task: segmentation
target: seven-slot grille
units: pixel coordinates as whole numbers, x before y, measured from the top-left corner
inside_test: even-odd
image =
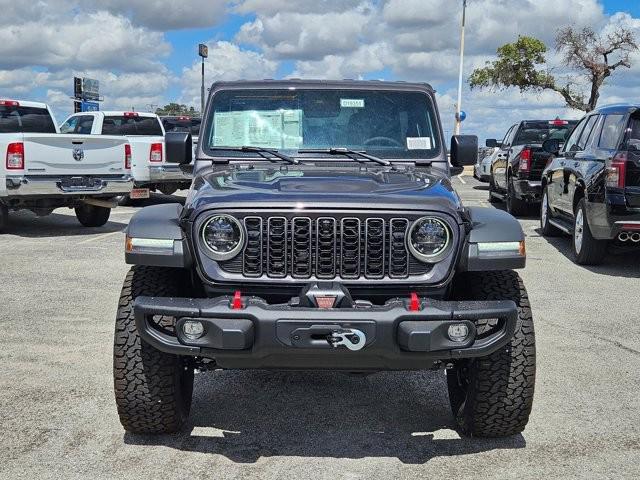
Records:
[[[406,239],[411,222],[407,218],[383,217],[325,216],[309,217],[299,216],[289,217],[276,215],[265,217],[246,215],[241,220],[246,228],[247,240],[239,259],[220,263],[223,270],[233,273],[240,273],[246,277],[254,277],[309,279],[314,278],[322,280],[339,279],[351,280],[362,278],[374,279],[393,278],[404,278],[427,273],[431,267],[416,260],[407,250]]]

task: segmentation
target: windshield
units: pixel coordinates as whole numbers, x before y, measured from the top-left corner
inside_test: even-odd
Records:
[[[244,153],[215,150],[224,147],[254,146],[287,151],[290,155],[301,149],[327,149],[339,147],[362,151],[383,158],[433,158],[440,152],[440,139],[432,102],[426,94],[418,92],[355,90],[302,89],[298,90],[237,90],[221,91],[215,95],[207,128],[205,147],[210,155],[232,156],[248,156]]]
[[[47,109],[30,107],[14,106],[0,106],[0,133],[16,133],[20,132],[27,133],[56,133],[56,129],[51,117]]]
[[[520,128],[513,142],[514,146],[530,144],[541,144],[548,139],[556,139],[564,142],[577,123],[577,121],[567,121],[562,124],[556,121],[550,121],[548,122],[527,122]]]

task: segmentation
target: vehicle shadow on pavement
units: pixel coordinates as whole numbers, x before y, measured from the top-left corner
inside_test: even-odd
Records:
[[[5,235],[14,235],[27,238],[59,237],[80,236],[123,231],[127,224],[112,219],[101,227],[90,228],[82,226],[78,221],[74,215],[66,215],[54,213],[43,217],[39,217],[31,212],[22,210],[17,212],[11,212],[9,215],[9,223],[3,233]]]
[[[608,254],[602,264],[593,266],[578,266],[591,272],[599,274],[619,277],[634,278],[640,278],[640,248],[633,251],[612,245],[609,248]],[[571,241],[573,240],[567,235],[555,237],[542,237],[559,252],[574,263]],[[537,233],[542,236],[540,229],[536,229]]]
[[[140,208],[153,205],[157,205],[171,203],[179,203],[184,206],[186,198],[185,196],[175,195],[167,195],[153,192],[148,199],[136,199],[122,198],[118,205],[123,206]]]
[[[479,439],[461,438],[456,431],[448,400],[444,372],[384,372],[365,377],[356,377],[329,372],[219,371],[197,375],[190,423],[185,432],[174,435],[153,436],[125,434],[124,443],[138,445],[161,445],[183,451],[218,454],[238,463],[253,463],[262,457],[286,456],[343,458],[392,457],[409,464],[422,464],[435,457],[472,454],[497,449],[513,449],[526,447],[523,435],[502,439]]]

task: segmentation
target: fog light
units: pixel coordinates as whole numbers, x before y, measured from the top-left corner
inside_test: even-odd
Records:
[[[455,342],[463,342],[467,339],[469,332],[469,327],[465,324],[453,324],[448,327],[448,335],[451,340]]]
[[[200,321],[188,320],[183,323],[182,328],[184,335],[190,339],[194,340],[199,338],[203,335],[204,331],[204,326]]]

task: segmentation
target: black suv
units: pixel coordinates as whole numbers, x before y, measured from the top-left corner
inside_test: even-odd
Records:
[[[551,154],[543,149],[542,144],[549,139],[555,139],[562,143],[578,122],[558,119],[552,120],[526,120],[512,126],[509,130],[500,144],[494,139],[487,140],[487,147],[500,147],[490,167],[490,182],[489,201],[501,200],[505,201],[508,212],[514,215],[524,215],[530,212],[531,208],[538,205],[541,199],[541,175],[549,159]]]
[[[608,245],[612,240],[623,246],[640,247],[640,107],[633,105],[616,105],[597,109],[581,120],[562,149],[558,152],[558,144],[551,141],[544,146],[556,156],[543,172],[542,184],[544,189],[540,218],[543,235],[550,236],[565,233],[572,235],[574,256],[577,263],[586,265],[600,263],[606,255]]]
[[[120,421],[131,432],[170,432],[179,429],[189,414],[195,369],[315,369],[367,373],[383,370],[446,370],[451,407],[462,431],[475,436],[506,436],[524,430],[532,406],[535,372],[535,343],[531,311],[525,288],[515,269],[525,267],[524,234],[518,222],[510,214],[494,209],[465,207],[452,187],[445,143],[433,90],[428,84],[345,81],[340,82],[294,80],[217,83],[211,89],[197,149],[193,183],[184,206],[173,204],[145,207],[132,218],[126,234],[126,261],[134,265],[127,275],[118,307],[114,352],[115,391]],[[478,137],[458,136],[452,138],[450,155],[455,171],[476,161]],[[167,133],[167,158],[182,165],[191,159],[189,133]]]

